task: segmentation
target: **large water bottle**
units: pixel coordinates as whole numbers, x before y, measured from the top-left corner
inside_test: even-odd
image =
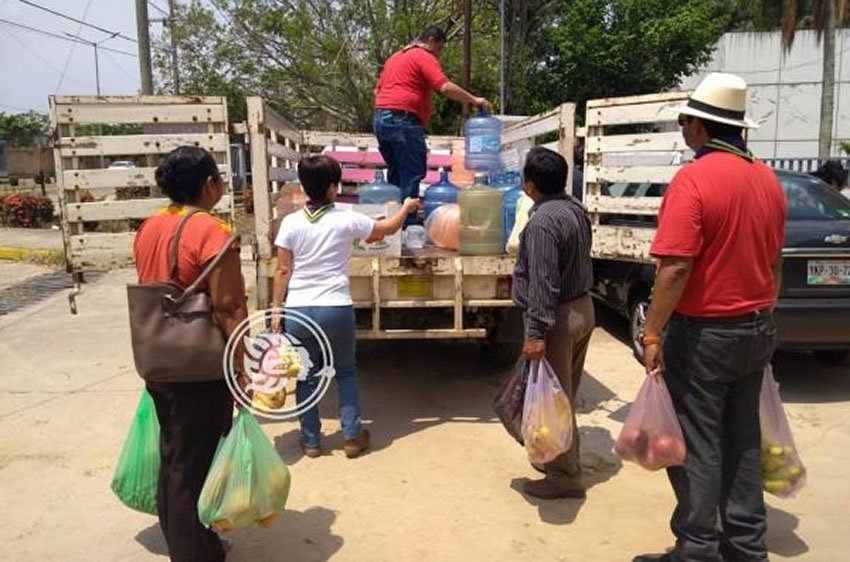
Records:
[[[374,182],[360,187],[357,193],[359,204],[385,204],[393,201],[401,203],[401,192],[400,188],[385,181],[383,170],[376,170]]]
[[[431,185],[426,190],[424,196],[424,211],[426,220],[431,213],[442,205],[448,203],[456,203],[458,195],[458,187],[453,184],[449,181],[449,175],[447,171],[441,170],[439,182]]]
[[[487,186],[484,174],[476,174],[476,182],[472,187],[460,191],[458,195],[458,203],[461,211],[460,224],[460,253],[464,255],[496,255],[504,253],[505,244],[503,240],[503,195],[502,191]]]
[[[500,154],[501,150],[501,135],[502,125],[498,119],[489,115],[485,110],[481,110],[479,114],[467,120],[465,127],[465,167],[472,170],[490,172],[497,172],[501,166]]]
[[[504,192],[503,199],[503,240],[506,245],[515,224],[518,202],[523,194],[522,188],[513,188]]]

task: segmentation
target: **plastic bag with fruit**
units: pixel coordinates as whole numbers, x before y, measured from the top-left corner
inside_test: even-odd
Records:
[[[655,470],[684,464],[686,454],[686,448],[683,435],[675,412],[669,392],[662,377],[656,374],[649,374],[645,379],[630,409],[620,434],[614,445],[613,450],[622,460],[634,462],[648,470]]]
[[[543,464],[550,462],[560,455],[568,451],[573,441],[573,421],[572,408],[569,399],[548,362],[544,359],[539,361],[531,361],[523,405],[522,424],[522,440],[532,463]]]
[[[790,427],[784,410],[779,392],[779,385],[774,378],[772,368],[769,364],[765,369],[760,395],[761,457],[763,488],[766,492],[782,497],[794,496],[804,485],[806,480],[806,471],[795,446]]]
[[[122,448],[117,465],[112,478],[111,489],[126,506],[145,513],[156,514],[156,499],[161,458],[160,453],[160,428],[153,399],[144,389],[127,437]]]
[[[284,510],[290,487],[290,473],[272,444],[263,432],[253,415],[245,409],[240,408],[231,430],[219,443],[198,501],[199,520],[206,526],[218,532],[224,532],[248,527],[255,523],[261,526],[270,526]]]

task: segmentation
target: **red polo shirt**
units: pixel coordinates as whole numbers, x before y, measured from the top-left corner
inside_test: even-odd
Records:
[[[720,152],[712,152],[683,167],[676,175],[666,191],[659,213],[659,227],[650,252],[657,257],[694,257],[694,264],[692,273],[676,311],[687,316],[718,317],[737,316],[769,307],[776,301],[771,265],[781,250],[784,240],[784,225],[787,212],[787,202],[780,183],[774,172],[762,162],[750,162],[736,155]]]
[[[425,48],[414,46],[396,52],[386,61],[376,87],[375,108],[409,111],[417,115],[423,128],[429,123],[431,111],[431,92],[438,92],[448,81],[435,55]]]

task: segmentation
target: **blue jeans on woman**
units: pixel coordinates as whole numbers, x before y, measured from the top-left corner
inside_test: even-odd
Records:
[[[345,441],[356,438],[361,434],[361,416],[358,386],[356,374],[355,343],[356,338],[354,307],[350,306],[333,306],[289,307],[289,309],[305,315],[311,319],[324,331],[332,348],[336,382],[338,387],[340,418]],[[307,350],[314,363],[306,380],[297,382],[296,395],[299,403],[303,403],[316,389],[320,379],[314,376],[323,366],[321,362],[322,354],[318,342],[303,325],[291,318],[285,318],[285,333],[296,337]],[[321,440],[321,426],[318,403],[300,416],[301,432],[301,444],[306,447],[319,447]]]
[[[388,168],[388,182],[399,187],[402,193],[402,199],[409,197],[419,197],[419,184],[425,177],[427,169],[427,149],[424,129],[415,115],[409,112],[386,109],[376,109],[374,115],[374,131],[379,143],[379,150]]]

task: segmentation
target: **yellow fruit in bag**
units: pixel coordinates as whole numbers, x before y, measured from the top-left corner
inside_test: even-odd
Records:
[[[764,490],[770,493],[775,494],[781,495],[786,494],[791,490],[792,485],[790,481],[786,480],[764,480]]]
[[[768,451],[768,453],[772,456],[782,456],[784,452],[784,451],[783,447],[779,446],[771,446]]]
[[[283,388],[273,393],[255,392],[252,402],[257,407],[269,410],[278,410],[284,407],[287,397],[286,389]]]

